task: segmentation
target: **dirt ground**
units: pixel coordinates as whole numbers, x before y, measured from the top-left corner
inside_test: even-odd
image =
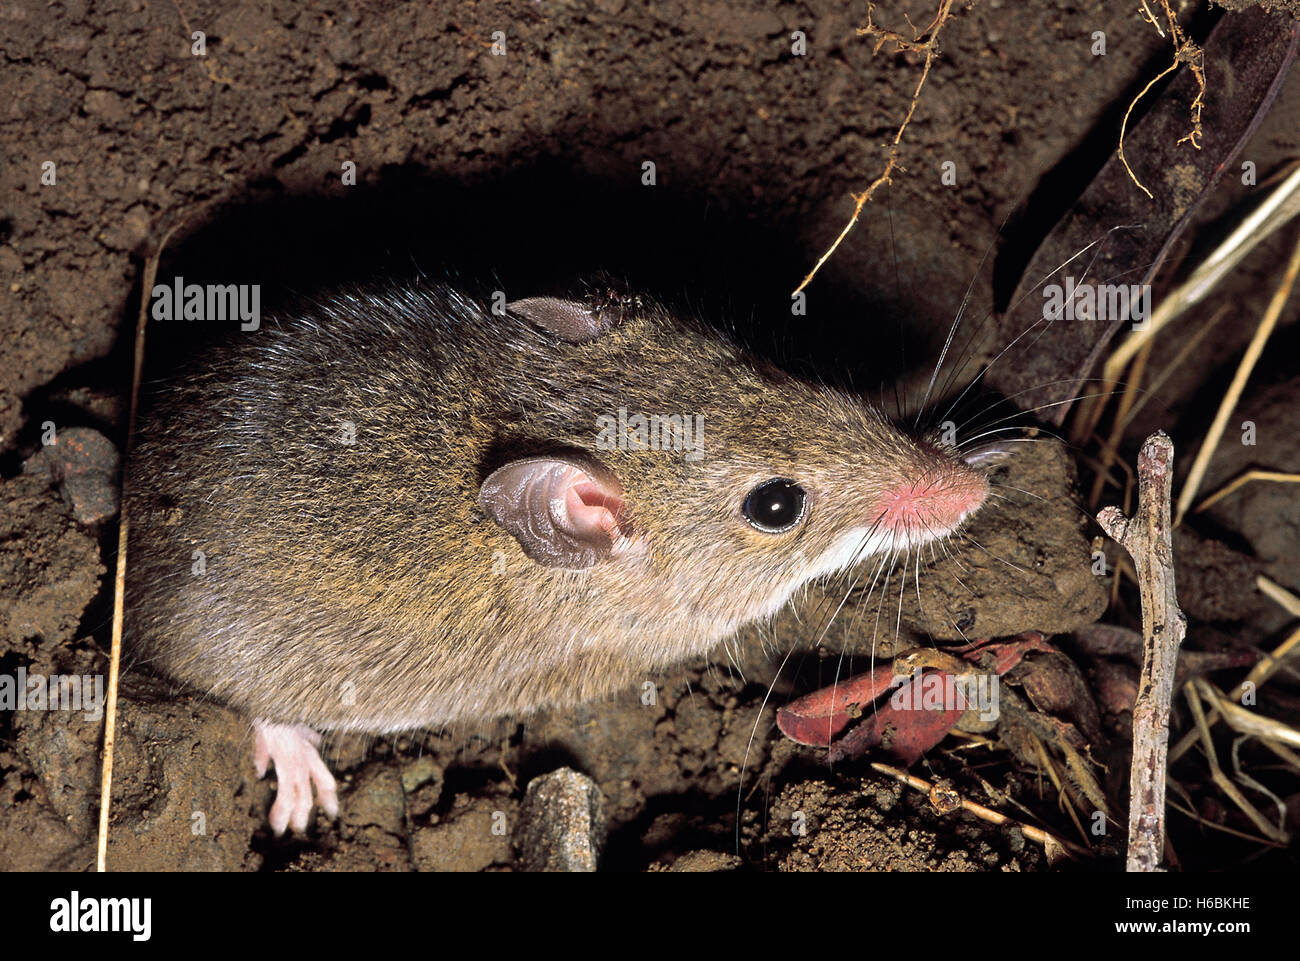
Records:
[[[93,521],[66,483],[34,461],[47,428],[93,427],[122,448],[130,381],[131,340],[146,260],[163,247],[158,278],[262,284],[264,311],[345,280],[422,272],[530,287],[606,270],[737,331],[786,367],[878,395],[888,405],[913,404],[969,284],[966,323],[978,324],[995,305],[997,264],[1026,259],[1048,228],[1023,207],[1049,173],[1075,197],[1113,150],[1123,107],[1169,61],[1169,45],[1128,3],[979,1],[955,13],[904,141],[902,166],[813,284],[808,317],[790,318],[790,291],[843,226],[858,192],[878,174],[919,77],[923,58],[859,38],[865,3],[793,2],[215,3],[2,0],[0,231],[0,674],[106,674],[116,518]],[[616,870],[855,870],[1040,871],[1063,867],[1020,829],[940,809],[858,757],[828,766],[823,749],[794,745],[775,728],[775,707],[898,650],[968,637],[1052,634],[1092,684],[1114,665],[1089,656],[1071,637],[1097,620],[1134,626],[1135,600],[1092,571],[1095,528],[1079,505],[1088,459],[1043,435],[994,476],[998,496],[948,558],[922,566],[915,586],[896,575],[871,597],[852,575],[815,587],[772,622],[731,641],[714,659],[661,676],[652,704],[636,690],[572,711],[372,741],[336,737],[325,752],[341,781],[341,818],[298,838],[274,839],[265,823],[273,782],[253,777],[248,720],[134,667],[122,678],[109,865],[122,870],[499,870],[517,867],[518,851],[494,819],[514,823],[530,779],[564,765],[589,774],[603,793],[610,828],[601,867]],[[1257,483],[1196,518],[1177,545],[1180,596],[1192,622],[1191,645],[1273,648],[1294,620],[1255,588],[1259,573],[1300,593],[1300,487]],[[0,870],[84,870],[93,865],[102,720],[71,711],[0,712]],[[1187,357],[1173,362],[1187,332],[1159,341],[1148,363],[1171,372],[1125,435],[1125,457],[1157,426],[1194,449],[1275,286],[1294,235],[1284,231],[1253,253],[1214,299],[1235,308]],[[1115,867],[1122,833],[1082,838],[1043,771],[1000,735],[944,740],[911,773],[1092,849],[1067,870]],[[1256,423],[1259,445],[1224,444],[1201,488],[1208,492],[1249,466],[1300,472],[1300,334],[1294,302],[1284,314],[1234,419]],[[1173,815],[1170,831],[1185,868],[1295,865],[1291,849],[1263,849]],[[1300,73],[1294,73],[1244,153],[1266,177],[1300,151]],[[1124,717],[1105,716],[1094,759],[1112,799],[1121,797]],[[893,30],[929,23],[935,5],[910,1],[878,5],[874,16]],[[1295,665],[1280,673],[1265,709],[1293,724],[1300,716]],[[151,363],[202,348],[193,330],[151,330]],[[1293,834],[1300,826],[1300,784],[1284,771],[1269,782]],[[1210,778],[1202,764],[1179,775],[1209,821]],[[1226,188],[1205,221],[1235,208],[1242,192]],[[1200,38],[1221,9],[1188,18]],[[807,35],[807,55],[791,55],[793,32]],[[1104,57],[1091,52],[1096,30],[1108,38]]]

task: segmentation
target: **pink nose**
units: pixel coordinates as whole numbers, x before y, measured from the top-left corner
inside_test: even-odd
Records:
[[[988,483],[981,474],[953,464],[920,479],[904,482],[886,493],[879,501],[880,525],[900,535],[928,537],[942,537],[957,528],[963,520],[982,505],[988,495]]]

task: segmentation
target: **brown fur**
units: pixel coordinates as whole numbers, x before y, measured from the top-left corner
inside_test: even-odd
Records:
[[[442,287],[339,296],[308,315],[272,322],[199,359],[194,372],[160,393],[142,419],[127,486],[131,518],[128,641],[143,661],[258,718],[322,728],[381,732],[507,715],[595,697],[644,679],[648,672],[708,651],[745,623],[773,613],[810,575],[812,563],[846,530],[874,522],[885,490],[928,473],[942,478],[968,469],[928,444],[913,442],[867,405],[759,364],[731,344],[647,305],[594,341],[568,344],[514,317],[497,317]],[[619,476],[633,546],[582,572],[540,567],[482,512],[476,500],[482,479],[506,460],[562,450],[586,451]],[[621,408],[637,414],[704,414],[703,459],[693,463],[676,451],[595,451],[596,417]],[[774,476],[794,479],[809,493],[806,520],[785,535],[761,533],[743,520],[740,506],[753,486]],[[205,553],[206,573],[192,574],[193,551]],[[355,445],[342,444],[344,421],[355,424]]]

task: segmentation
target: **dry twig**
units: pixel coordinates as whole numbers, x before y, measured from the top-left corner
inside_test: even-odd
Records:
[[[1128,106],[1123,119],[1119,137],[1118,156],[1132,180],[1150,199],[1154,195],[1138,180],[1124,154],[1124,140],[1129,118],[1136,105],[1160,80],[1177,69],[1180,64],[1186,63],[1198,82],[1198,94],[1191,106],[1192,130],[1177,143],[1190,142],[1194,148],[1199,150],[1202,133],[1201,115],[1206,91],[1203,50],[1187,38],[1179,24],[1167,0],[1160,0],[1175,49],[1174,59],[1171,65],[1151,80]],[[1165,35],[1157,19],[1143,1],[1143,17],[1153,25],[1161,36]]]
[[[1187,625],[1176,598],[1170,523],[1173,452],[1172,440],[1160,431],[1145,440],[1138,458],[1139,496],[1135,515],[1128,519],[1115,507],[1104,508],[1096,517],[1105,532],[1128,552],[1136,566],[1141,602],[1144,640],[1141,679],[1133,714],[1133,753],[1130,784],[1130,813],[1128,843],[1128,870],[1149,872],[1160,869],[1165,845],[1164,817],[1169,716],[1178,654]]]
[[[1222,399],[1204,443],[1198,452],[1180,493],[1174,522],[1176,526],[1180,523],[1195,497],[1211,458],[1223,433],[1266,342],[1275,327],[1300,272],[1300,242],[1296,243],[1282,280],[1261,320],[1227,391]]]
[[[1050,859],[1054,860],[1062,854],[1082,856],[1088,853],[1085,849],[1039,828],[1017,821],[967,798],[960,798],[959,802],[962,809],[990,823],[997,825],[1013,824],[1019,827],[1028,839],[1044,845]],[[931,794],[935,786],[924,779],[892,766],[874,761],[870,767],[922,793]]]
[[[1213,782],[1247,817],[1261,833],[1271,841],[1278,844],[1287,844],[1289,839],[1285,831],[1269,822],[1254,806],[1221,767],[1206,718],[1203,711],[1198,693],[1215,703],[1219,696],[1209,685],[1199,681],[1185,685],[1185,692],[1208,762]],[[1225,705],[1219,700],[1218,705],[1221,711],[1227,706],[1241,711],[1233,705]]]
[[[129,520],[125,495],[120,500],[118,549],[114,585],[114,600],[101,779],[101,790],[96,860],[96,871],[106,871],[106,854],[108,835],[117,710],[117,699],[124,611],[124,594]],[[164,236],[158,249],[145,265],[142,284],[140,310],[137,318],[131,395],[125,443],[123,449],[123,482],[135,427],[150,296],[162,251],[180,224],[176,224]]]
[[[1271,600],[1277,604],[1294,617],[1300,617],[1300,597],[1293,593],[1264,574],[1257,574],[1255,583],[1257,588]]]
[[[1193,509],[1192,513],[1200,513],[1246,484],[1255,481],[1262,481],[1286,483],[1300,483],[1300,473],[1289,473],[1252,469],[1244,472],[1207,497]]]
[[[927,79],[933,63],[939,52],[938,42],[940,31],[950,16],[953,0],[941,0],[938,12],[928,27],[909,40],[896,32],[877,27],[871,19],[874,5],[868,2],[866,26],[857,30],[858,36],[870,36],[876,38],[875,54],[887,42],[893,43],[897,50],[923,53],[925,57],[924,65],[906,114],[891,144],[884,170],[861,194],[852,194],[856,206],[849,220],[831,245],[822,255],[791,295],[797,294],[807,286],[856,224],[863,209],[880,185],[891,183],[892,173],[899,167],[899,154],[902,137],[914,114],[923,87]],[[928,33],[926,40],[920,39]]]
[[[1186,281],[1164,297],[1140,329],[1135,329],[1117,345],[1104,364],[1101,382],[1092,400],[1084,402],[1072,435],[1074,442],[1082,444],[1091,436],[1100,420],[1107,401],[1123,373],[1138,352],[1166,326],[1206,298],[1210,293],[1251,251],[1300,213],[1300,162],[1295,162],[1279,177],[1277,185],[1260,204],[1249,212],[1226,239],[1205,258]]]

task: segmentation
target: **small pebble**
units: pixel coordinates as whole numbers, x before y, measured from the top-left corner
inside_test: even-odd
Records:
[[[520,824],[514,833],[521,869],[528,871],[561,872],[594,872],[596,868],[606,829],[604,797],[594,780],[569,768],[562,768],[532,780],[529,784],[520,813]]]
[[[74,517],[80,523],[89,525],[107,520],[117,513],[120,458],[115,446],[106,436],[90,428],[74,427],[56,431],[53,441],[27,459],[24,464],[24,473],[45,475],[57,483],[65,499],[71,504]]]
[[[441,781],[444,773],[431,755],[423,755],[404,766],[401,775],[402,787],[405,793],[410,794],[423,785],[432,781]]]

